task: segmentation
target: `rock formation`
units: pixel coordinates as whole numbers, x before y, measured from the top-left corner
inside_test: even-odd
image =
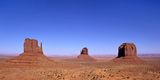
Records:
[[[10,60],[9,61],[9,62],[14,63],[29,64],[41,64],[50,62],[50,61],[43,53],[42,42],[39,47],[38,42],[38,41],[34,39],[32,39],[26,38],[24,42],[24,52],[18,56]]]
[[[139,58],[137,56],[137,51],[136,47],[134,43],[123,43],[123,44],[119,46],[118,51],[118,56],[114,59],[112,60],[115,62],[128,63],[142,63],[143,61]]]
[[[131,43],[123,43],[123,44],[119,46],[118,51],[118,57],[116,58],[125,57],[137,57],[137,50],[135,44]]]
[[[83,48],[80,54],[83,55],[88,55],[88,50],[85,46],[85,48]]]
[[[95,61],[95,59],[90,56],[89,57],[88,50],[85,46],[85,48],[83,48],[79,56],[78,55],[78,60],[85,61]]]
[[[42,42],[40,46],[39,47],[38,42],[38,41],[34,39],[32,39],[26,38],[24,44],[24,53],[30,53],[43,54],[42,47]]]

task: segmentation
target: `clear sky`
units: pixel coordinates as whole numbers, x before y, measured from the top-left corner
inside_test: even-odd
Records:
[[[23,52],[23,43],[25,38],[34,38],[38,40],[43,43],[44,53],[47,55],[79,55],[80,51],[83,47],[88,47],[89,51],[89,54],[93,55],[97,54],[101,55],[102,54],[117,54],[117,49],[120,44],[124,42],[131,42],[135,43],[138,49],[138,53],[160,53],[160,0],[0,0],[0,54],[19,54]]]

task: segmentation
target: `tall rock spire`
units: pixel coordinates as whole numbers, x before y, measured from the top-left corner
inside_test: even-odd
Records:
[[[41,41],[40,48],[41,52],[43,52],[42,42]]]

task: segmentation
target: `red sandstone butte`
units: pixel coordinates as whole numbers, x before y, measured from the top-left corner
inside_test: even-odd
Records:
[[[134,43],[123,43],[123,44],[119,46],[118,50],[118,54],[117,58],[124,57],[137,57],[137,51],[136,47]]]
[[[88,50],[85,46],[85,48],[83,48],[80,54],[77,58],[79,59],[77,60],[86,61],[95,61],[95,59],[90,56],[89,57]]]
[[[24,42],[24,52],[18,56],[10,60],[9,61],[9,62],[14,63],[29,64],[38,64],[47,63],[51,61],[43,54],[42,42],[39,47],[38,42],[38,41],[34,39],[32,39],[26,38]]]
[[[118,61],[123,62],[131,63],[135,62],[138,63],[143,61],[139,58],[138,59],[137,53],[137,49],[134,43],[124,43],[122,44],[118,47],[118,56],[114,59],[113,59],[116,63],[117,61],[120,62]]]

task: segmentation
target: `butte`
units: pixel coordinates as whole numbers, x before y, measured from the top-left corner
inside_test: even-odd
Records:
[[[97,61],[95,59],[90,56],[89,57],[88,50],[85,46],[85,48],[83,48],[80,54],[77,58],[79,59],[77,60],[84,61]]]
[[[118,56],[113,60],[116,61],[129,62],[129,63],[132,62],[143,62],[141,60],[137,55],[137,49],[134,43],[122,43],[118,48]]]
[[[45,65],[49,63],[51,63],[51,59],[50,61],[43,53],[42,42],[39,47],[38,42],[38,41],[34,39],[32,39],[26,38],[24,42],[24,52],[18,56],[12,59],[8,60],[8,62],[16,64],[18,64],[23,65],[21,64],[30,65],[45,64]]]

